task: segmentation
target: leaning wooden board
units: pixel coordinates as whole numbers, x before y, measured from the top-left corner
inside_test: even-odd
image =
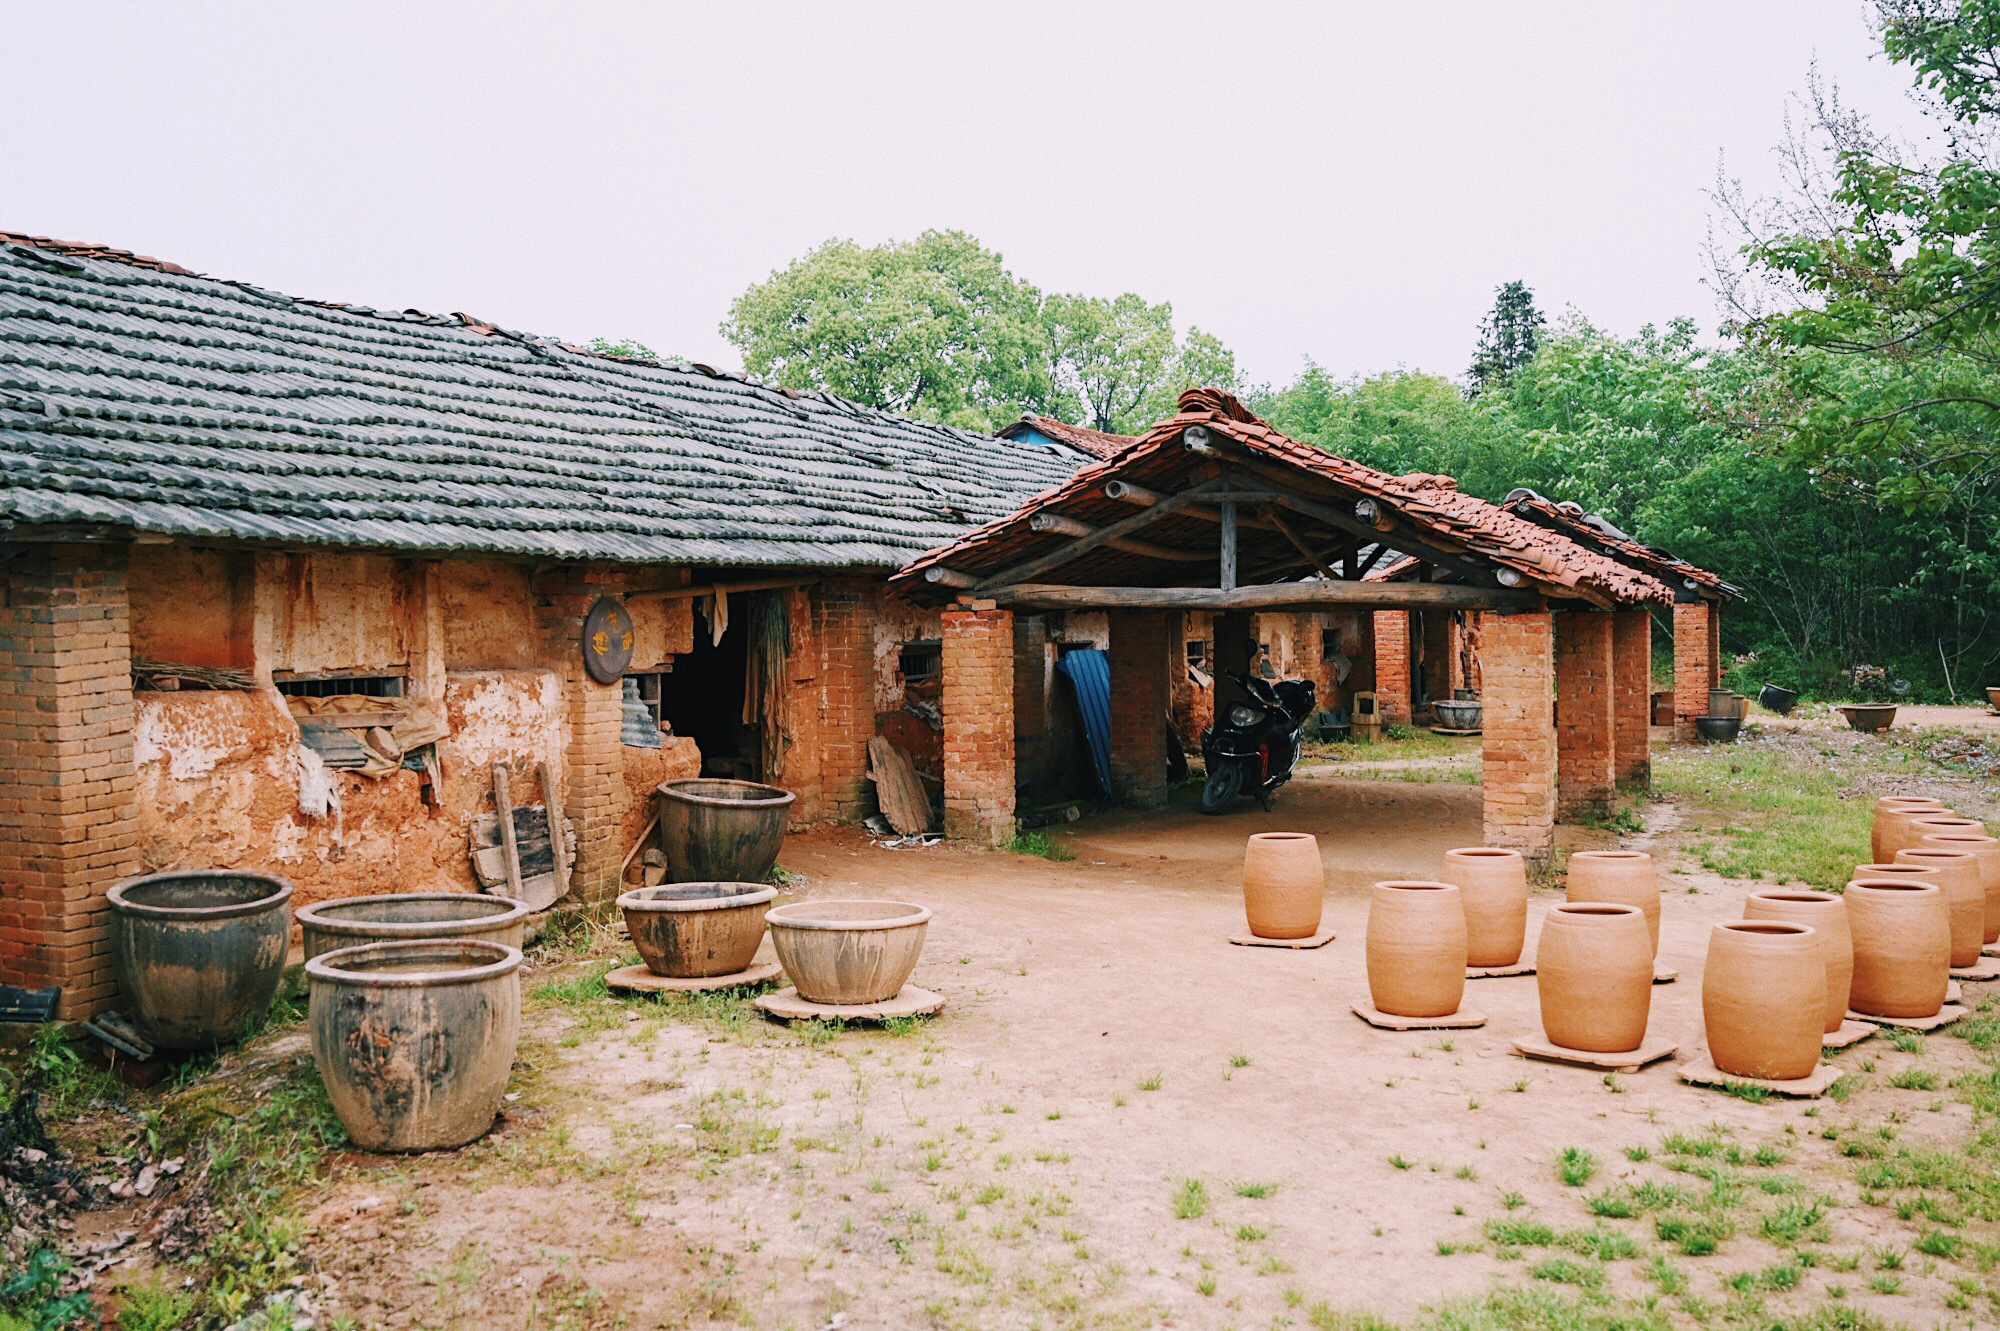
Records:
[[[522,881],[520,898],[536,910],[545,909],[568,892],[569,874],[558,875],[550,836],[547,810],[534,805],[514,808],[513,825]],[[508,887],[507,858],[497,814],[478,814],[473,819],[471,829],[471,860],[476,878],[483,890],[505,893]],[[574,821],[564,818],[566,863],[574,864],[576,837]]]
[[[906,836],[931,831],[934,815],[929,795],[909,758],[884,737],[878,735],[870,740],[868,748],[870,764],[868,775],[876,785],[878,803],[884,816],[897,833]]]

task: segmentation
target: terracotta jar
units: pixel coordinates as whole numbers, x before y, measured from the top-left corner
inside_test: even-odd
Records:
[[[1985,825],[1977,820],[1960,817],[1948,810],[1915,813],[1909,820],[1909,835],[1897,849],[1911,848],[1919,844],[1925,836],[1947,834],[1987,835],[1988,831]]]
[[[1846,905],[1841,895],[1796,889],[1769,889],[1752,893],[1746,900],[1744,915],[1746,920],[1777,920],[1806,925],[1816,930],[1825,967],[1827,992],[1822,1033],[1836,1033],[1844,1023],[1849,1004],[1853,970],[1853,945]]]
[[[1876,800],[1871,837],[1871,857],[1878,862],[1889,862],[1902,843],[1891,845],[1892,831],[1898,822],[1922,814],[1948,814],[1946,807],[1938,800],[1925,797],[1885,796]]]
[[[1244,904],[1250,932],[1257,937],[1280,939],[1307,938],[1319,931],[1325,888],[1325,870],[1315,836],[1297,832],[1256,833],[1248,838],[1243,869]]]
[[[1503,848],[1473,847],[1446,851],[1439,880],[1458,886],[1464,907],[1468,945],[1468,965],[1475,968],[1508,967],[1520,962],[1525,942],[1528,892],[1525,860],[1519,852]]]
[[[1963,850],[1973,854],[1978,863],[1985,903],[1983,913],[1982,942],[1988,945],[2000,940],[2000,838],[1970,833],[1946,832],[1924,836],[1920,848],[1933,848]]]
[[[1366,934],[1366,967],[1372,1003],[1378,1011],[1396,1016],[1423,1017],[1445,1016],[1457,1011],[1463,998],[1467,952],[1465,915],[1459,888],[1445,882],[1398,880],[1373,884]]]
[[[1619,903],[1566,903],[1551,907],[1544,917],[1537,944],[1536,973],[1542,1023],[1547,1039],[1560,1047],[1593,1052],[1631,1052],[1643,1043],[1649,1019],[1653,971],[1653,950],[1642,909]]]
[[[1704,1022],[1710,1056],[1718,1070],[1731,1075],[1772,1080],[1797,1080],[1809,1077],[1819,1064],[1828,986],[1822,939],[1815,929],[1789,920],[1747,920],[1719,922],[1712,931],[1705,965],[1702,991]]]
[[[1977,859],[1971,852],[1937,847],[1919,846],[1897,852],[1896,863],[1938,868],[1950,918],[1951,940],[1951,966],[1968,967],[1977,965],[1983,940],[1985,912],[1985,894]]]
[[[1651,855],[1642,852],[1610,850],[1578,852],[1570,857],[1565,898],[1571,903],[1608,902],[1638,906],[1645,915],[1653,954],[1657,956],[1660,924],[1660,895],[1655,867]]]
[[[1942,888],[1934,876],[1849,882],[1845,894],[1855,953],[1850,1003],[1854,1011],[1870,1015],[1914,1018],[1935,1016],[1944,1004],[1949,978],[1950,921]]]

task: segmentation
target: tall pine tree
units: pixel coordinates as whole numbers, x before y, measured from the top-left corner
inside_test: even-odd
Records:
[[[1546,320],[1534,303],[1533,294],[1524,282],[1516,280],[1498,288],[1494,307],[1483,323],[1469,374],[1468,397],[1475,397],[1491,384],[1497,384],[1533,358]]]

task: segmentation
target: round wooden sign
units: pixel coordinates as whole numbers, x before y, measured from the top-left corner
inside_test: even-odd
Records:
[[[587,672],[594,681],[604,684],[619,682],[631,662],[635,637],[632,618],[619,601],[611,597],[602,597],[589,609],[583,624],[583,654]]]

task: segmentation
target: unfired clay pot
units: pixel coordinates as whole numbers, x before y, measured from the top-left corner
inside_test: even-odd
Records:
[[[1822,1033],[1836,1033],[1843,1024],[1849,1006],[1853,969],[1853,945],[1845,901],[1840,895],[1796,889],[1769,889],[1752,893],[1746,900],[1744,915],[1746,920],[1777,920],[1807,925],[1816,931],[1826,972],[1827,994]]]
[[[1871,856],[1876,863],[1893,861],[1894,852],[1905,844],[1899,831],[1892,830],[1910,818],[1927,814],[1945,815],[1949,812],[1939,800],[1924,797],[1885,796],[1876,800],[1871,836]]]
[[[931,910],[914,904],[884,900],[811,900],[788,903],[769,910],[765,918],[778,960],[804,1000],[825,1005],[865,1005],[885,1002],[898,994],[914,969],[926,937]]]
[[[1828,986],[1822,941],[1811,926],[1780,920],[1743,920],[1718,923],[1711,934],[1702,987],[1704,1022],[1710,1056],[1718,1071],[1737,1076],[1776,1080],[1797,1080],[1809,1077],[1819,1064]]]
[[[1660,924],[1660,895],[1655,867],[1651,856],[1643,852],[1611,850],[1578,852],[1570,857],[1565,898],[1571,903],[1608,902],[1638,906],[1645,915],[1653,954],[1657,956]]]
[[[1562,1047],[1593,1052],[1630,1052],[1643,1044],[1649,1016],[1653,973],[1653,950],[1643,911],[1632,905],[1596,902],[1556,904],[1544,916],[1537,944],[1536,973],[1543,1028],[1548,1040]]]
[[[1466,922],[1459,887],[1442,882],[1399,880],[1373,884],[1366,934],[1366,966],[1372,1004],[1381,1012],[1396,1016],[1435,1017],[1456,1013],[1462,1001],[1467,961]]]
[[[1983,914],[1982,942],[1990,944],[2000,940],[2000,838],[1970,833],[1946,832],[1924,836],[1920,848],[1934,848],[1963,850],[1973,854],[1978,863],[1985,903]]]
[[[1854,1011],[1870,1015],[1914,1018],[1934,1016],[1943,1006],[1949,980],[1950,923],[1943,890],[1935,879],[1912,878],[1849,882],[1845,894],[1855,952],[1850,1004]]]
[[[1909,820],[1909,836],[1896,849],[1910,848],[1919,844],[1925,836],[1945,834],[1965,834],[1984,835],[1989,833],[1983,822],[1958,816],[1949,810],[1917,812]]]
[[[1951,940],[1951,966],[1968,967],[1977,964],[1983,939],[1985,911],[1985,893],[1976,856],[1966,851],[1920,845],[1898,851],[1896,863],[1938,868],[1950,918]]]
[[[1528,892],[1525,861],[1520,852],[1501,848],[1477,847],[1448,850],[1444,856],[1439,880],[1459,887],[1467,925],[1468,965],[1475,968],[1506,967],[1519,963],[1525,942]]]
[[[1251,834],[1246,845],[1243,875],[1244,904],[1250,932],[1260,938],[1293,939],[1310,937],[1319,930],[1325,889],[1325,871],[1315,836],[1297,831]]]

